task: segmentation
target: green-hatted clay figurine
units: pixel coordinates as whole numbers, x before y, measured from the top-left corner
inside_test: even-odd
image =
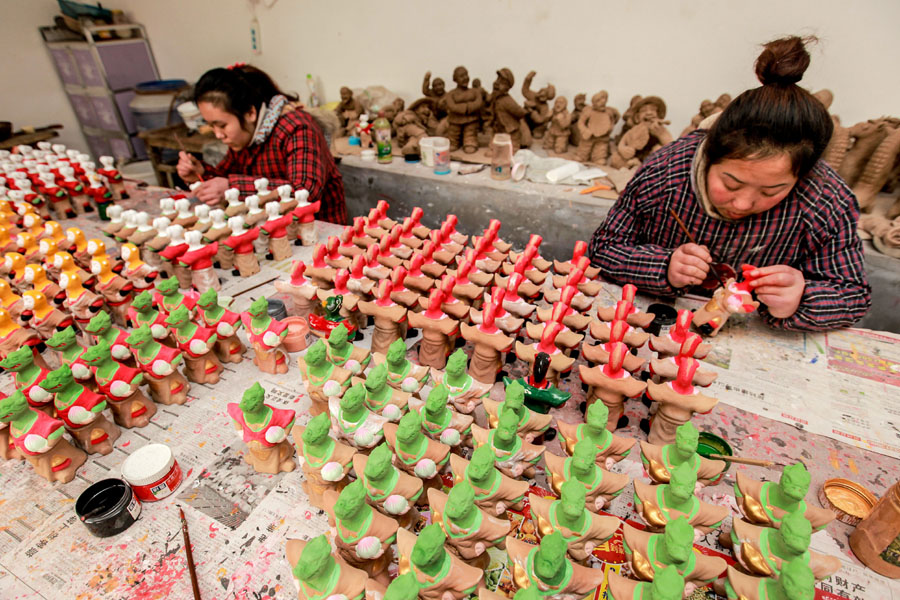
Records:
[[[416,365],[407,359],[407,348],[404,340],[398,339],[390,344],[387,354],[372,353],[374,365],[385,364],[388,372],[387,384],[396,389],[409,393],[416,393],[429,381],[430,370],[427,366]]]
[[[393,422],[397,422],[408,410],[409,401],[411,394],[395,389],[387,384],[387,367],[382,363],[372,368],[367,375],[365,380],[356,377],[352,378],[352,384],[362,383],[366,390],[366,396],[365,403],[367,408]]]
[[[533,442],[536,438],[540,437],[549,429],[552,419],[551,415],[534,412],[525,406],[525,389],[519,382],[514,381],[506,386],[505,393],[505,401],[502,403],[486,398],[482,401],[491,428],[496,428],[501,407],[512,410],[519,418],[518,433],[527,442]]]
[[[353,458],[354,470],[365,487],[368,499],[381,513],[396,519],[401,527],[412,527],[418,519],[418,511],[414,508],[417,502],[424,501],[422,479],[408,475],[392,464],[393,454],[385,442],[373,449],[369,456],[359,453],[355,454]]]
[[[766,578],[760,578],[745,574],[732,566],[728,566],[725,587],[728,600],[812,600],[815,596],[815,579],[810,568],[800,557],[782,566],[781,574],[778,579]]]
[[[85,329],[87,333],[93,336],[96,341],[104,341],[109,345],[112,358],[121,363],[131,366],[135,365],[133,356],[129,347],[126,342],[128,335],[125,331],[114,325],[108,312],[100,312],[90,320]]]
[[[841,568],[841,562],[837,558],[809,550],[812,532],[812,525],[800,509],[785,514],[778,529],[753,525],[739,519],[734,520],[731,535],[734,556],[743,568],[751,574],[763,577],[779,578],[784,564],[797,559],[810,567],[816,580],[825,579]]]
[[[544,458],[552,489],[560,495],[563,483],[567,481],[578,481],[585,489],[586,505],[589,509],[602,510],[610,500],[618,496],[629,482],[630,478],[626,475],[608,471],[598,466],[596,462],[599,449],[589,440],[582,440],[575,444],[573,456],[567,458],[558,456],[545,451]]]
[[[291,434],[305,478],[301,484],[313,505],[324,509],[323,496],[324,492],[330,490],[338,492],[347,484],[347,477],[352,467],[352,459],[356,452],[355,448],[332,439],[329,435],[331,424],[329,415],[322,413],[311,419],[306,426],[294,425]]]
[[[417,536],[406,529],[399,529],[397,537],[399,555],[399,571],[401,575],[411,571],[419,584],[419,599],[424,600],[461,600],[474,593],[478,586],[483,584],[483,570],[468,565],[445,549],[446,535],[439,525],[433,524],[425,527]]]
[[[735,498],[739,509],[746,520],[752,523],[772,527],[780,527],[781,519],[789,512],[802,511],[816,531],[823,529],[835,518],[834,513],[829,510],[809,505],[804,499],[809,489],[811,478],[804,464],[799,462],[784,468],[779,482],[759,482],[748,477],[741,472],[737,472],[734,487]]]
[[[155,287],[157,293],[153,295],[155,303],[166,316],[171,312],[180,306],[186,306],[191,311],[195,309],[197,294],[192,291],[187,294],[182,294],[179,289],[179,283],[177,278],[174,277],[158,280]]]
[[[296,464],[293,458],[294,448],[287,439],[287,433],[293,425],[296,416],[293,410],[276,408],[264,403],[265,392],[261,385],[257,382],[245,391],[240,403],[228,403],[227,412],[232,419],[236,430],[242,433],[242,438],[249,449],[244,459],[258,472],[272,474],[294,471]]]
[[[685,581],[674,566],[671,566],[660,570],[652,582],[639,582],[625,577],[615,572],[610,573],[608,590],[612,600],[681,600],[685,595]]]
[[[87,456],[85,452],[72,446],[63,436],[64,430],[63,421],[50,417],[46,413],[30,408],[27,400],[21,391],[16,391],[12,395],[0,399],[0,422],[9,423],[9,435],[12,442],[40,476],[51,482],[67,483],[74,478],[77,470],[86,460]]]
[[[483,570],[488,567],[490,559],[487,549],[491,547],[505,548],[505,538],[509,534],[511,526],[508,519],[495,517],[478,508],[474,500],[475,492],[471,485],[464,481],[453,486],[447,495],[438,489],[429,489],[427,493],[432,516],[432,523],[438,524],[444,531],[447,536],[447,543],[453,551],[470,565]]]
[[[396,457],[398,466],[409,474],[421,478],[426,488],[442,488],[440,473],[448,463],[450,451],[450,447],[426,436],[423,432],[421,426],[421,418],[417,413],[411,412],[401,418],[399,424],[389,423],[384,424],[384,437]]]
[[[87,349],[81,358],[92,368],[99,391],[106,395],[116,423],[122,428],[146,427],[157,410],[156,405],[144,395],[140,388],[143,381],[143,376],[140,370],[122,364],[112,359],[109,345],[100,339],[97,344]]]
[[[682,516],[668,522],[663,533],[651,533],[632,527],[628,523],[624,523],[624,547],[634,577],[644,581],[652,581],[667,567],[674,567],[685,580],[686,596],[690,596],[696,588],[705,586],[716,580],[725,571],[727,564],[724,559],[699,553],[693,551],[694,531],[686,517]]]
[[[644,441],[640,441],[641,455],[641,460],[651,479],[657,483],[667,483],[670,478],[670,469],[687,462],[697,474],[698,482],[704,485],[715,484],[720,478],[726,467],[726,462],[719,460],[711,460],[700,456],[697,452],[699,440],[699,433],[694,425],[690,421],[677,428],[675,443],[663,446],[654,445]]]
[[[210,288],[200,296],[197,302],[197,315],[203,326],[215,330],[217,337],[214,347],[214,352],[221,363],[240,363],[244,352],[246,348],[236,333],[242,325],[240,314],[226,309],[219,304],[218,295],[216,289]]]
[[[308,541],[289,539],[286,543],[286,557],[291,568],[293,576],[299,588],[297,596],[299,600],[325,600],[336,597],[351,600],[363,600],[366,596],[368,576],[364,571],[351,567],[339,556],[333,556],[331,546],[326,535],[323,534]]]
[[[669,483],[654,486],[634,479],[635,495],[634,493],[635,510],[653,531],[661,531],[668,522],[683,515],[688,517],[690,524],[702,534],[706,534],[720,526],[722,521],[730,513],[726,507],[709,504],[701,501],[695,496],[696,475],[689,464],[683,464],[671,470],[671,478]]]
[[[608,408],[601,402],[595,402],[586,411],[586,422],[575,424],[557,420],[557,426],[563,442],[562,446],[568,455],[572,455],[576,443],[583,439],[590,440],[598,449],[599,453],[597,457],[598,463],[608,469],[616,462],[620,461],[628,455],[634,445],[635,440],[631,438],[620,437],[608,431],[606,427],[608,420]]]
[[[495,465],[496,460],[492,449],[487,444],[474,449],[470,462],[456,454],[451,454],[450,461],[455,483],[468,482],[475,490],[475,503],[490,514],[500,517],[505,515],[508,509],[520,510],[523,506],[523,501],[529,487],[528,482],[508,477],[500,472]]]
[[[200,383],[217,384],[224,369],[213,351],[214,346],[218,338],[214,330],[210,328],[201,326],[191,321],[191,315],[186,306],[180,306],[169,314],[166,322],[185,360],[185,374],[189,380]]]
[[[530,478],[534,476],[534,467],[540,459],[545,450],[543,446],[534,445],[523,440],[517,433],[519,422],[519,417],[512,408],[505,408],[501,411],[496,429],[489,430],[473,425],[472,429],[474,446],[486,445],[491,448],[495,456],[497,468],[506,475],[516,478],[523,476]]]
[[[129,324],[135,329],[145,325],[149,326],[152,336],[159,342],[164,343],[170,336],[169,330],[165,323],[167,313],[159,310],[157,305],[154,301],[152,294],[148,291],[143,291],[133,299],[127,314]]]
[[[433,387],[424,402],[415,398],[410,398],[409,405],[411,411],[418,413],[422,418],[422,428],[426,435],[451,447],[456,451],[460,446],[471,446],[471,428],[474,418],[470,415],[461,414],[448,407],[448,390],[442,386]]]
[[[21,391],[26,398],[30,407],[43,412],[52,417],[54,413],[53,396],[39,385],[51,371],[40,366],[34,360],[34,352],[30,346],[22,346],[8,354],[0,363],[0,367],[14,373],[14,383],[17,390]]]
[[[75,329],[71,326],[56,332],[53,336],[46,341],[46,345],[50,348],[59,352],[60,363],[69,366],[76,381],[85,384],[90,384],[93,380],[93,374],[90,369],[80,358],[87,349],[78,342]]]
[[[329,362],[326,357],[326,348],[324,340],[318,340],[307,349],[306,353],[298,358],[298,362],[302,378],[311,401],[310,414],[314,416],[319,414],[328,413],[329,397],[341,397],[350,385],[351,373]]]
[[[340,492],[329,490],[324,493],[325,509],[334,525],[336,533],[335,538],[338,553],[347,563],[356,568],[362,569],[372,578],[386,586],[390,581],[388,568],[393,561],[392,545],[396,540],[398,525],[396,520],[380,513],[366,502],[366,489],[359,479],[348,485]]]
[[[566,541],[568,553],[573,560],[584,563],[596,547],[606,541],[618,530],[620,521],[617,517],[596,515],[586,508],[585,491],[584,486],[576,481],[569,481],[562,485],[560,498],[544,497],[531,493],[529,498],[532,514],[536,522],[538,536],[542,538],[556,531],[560,532]]]
[[[387,588],[384,596],[384,600],[417,600],[418,597],[419,585],[413,573],[408,572],[395,578]]]
[[[70,367],[64,365],[48,374],[39,386],[53,395],[57,418],[62,420],[66,429],[75,440],[79,447],[87,453],[106,455],[113,451],[113,443],[121,434],[120,429],[108,421],[102,413],[107,404],[103,396],[86,388],[74,380]]]
[[[360,375],[368,366],[371,360],[370,351],[353,345],[348,338],[349,333],[347,327],[342,323],[331,331],[327,339],[327,360],[339,367],[345,368],[355,375]]]
[[[384,428],[388,420],[367,408],[365,403],[366,391],[363,384],[357,384],[350,387],[342,397],[331,396],[329,400],[329,406],[332,422],[332,429],[339,440],[345,440],[351,445],[359,449],[370,449],[380,443],[384,437]]]
[[[187,395],[190,390],[190,385],[177,367],[182,361],[182,353],[177,349],[163,345],[153,338],[151,331],[147,325],[143,325],[129,336],[126,341],[131,347],[138,365],[141,370],[146,376],[151,396],[155,402],[165,405],[177,404],[182,406],[187,400]]]
[[[248,311],[241,314],[241,320],[245,328],[249,340],[254,350],[254,363],[261,372],[273,374],[281,374],[286,373],[288,369],[286,355],[281,347],[283,339],[288,335],[288,328],[286,323],[274,319],[268,313],[268,300],[262,296],[252,303]]]
[[[467,356],[462,347],[451,354],[447,362],[445,373],[433,370],[432,375],[437,385],[441,385],[448,389],[450,401],[458,412],[471,415],[475,410],[490,393],[492,385],[478,382],[467,373]]]
[[[583,598],[594,591],[604,580],[605,576],[603,569],[594,569],[573,563],[566,558],[566,542],[561,533],[555,532],[542,539],[539,546],[534,546],[511,536],[507,538],[507,551],[510,559],[509,566],[515,586],[519,589],[537,587],[541,597],[547,600],[570,600],[574,598]]]

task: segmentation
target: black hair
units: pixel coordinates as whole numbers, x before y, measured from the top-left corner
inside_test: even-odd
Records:
[[[244,115],[253,108],[259,109],[263,104],[268,104],[273,96],[284,95],[291,101],[298,101],[298,95],[283,92],[267,73],[251,65],[235,65],[228,68],[218,68],[212,69],[203,74],[196,84],[194,90],[194,103],[208,102],[237,117],[244,127]]]
[[[726,107],[708,132],[704,151],[707,164],[713,165],[727,159],[751,159],[766,158],[785,152],[790,156],[793,174],[800,179],[811,170],[825,150],[833,132],[833,122],[825,106],[809,92],[797,85],[810,63],[810,57],[805,45],[816,39],[793,36],[766,43],[755,64],[755,71],[762,86],[743,92]]]

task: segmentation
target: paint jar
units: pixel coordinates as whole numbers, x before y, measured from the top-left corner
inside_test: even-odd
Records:
[[[672,325],[676,322],[677,312],[673,307],[665,304],[655,303],[648,307],[647,312],[651,313],[655,315],[653,321],[644,330],[652,335],[659,336],[663,329]]]
[[[143,502],[151,502],[163,499],[173,493],[180,484],[183,478],[181,469],[175,458],[171,448],[163,444],[154,443],[145,446],[132,453],[124,462],[122,466],[122,476],[132,487],[137,497]]]
[[[496,180],[505,180],[511,178],[511,173],[513,150],[511,135],[504,133],[498,133],[493,136],[491,144],[491,177]]]
[[[436,137],[433,142],[434,152],[434,173],[440,175],[448,174],[451,172],[450,163],[450,144],[448,138],[440,137]]]
[[[280,321],[287,317],[287,310],[284,302],[277,298],[270,298],[267,300],[268,304],[268,315],[274,319]]]
[[[141,504],[131,487],[124,480],[113,478],[98,481],[86,489],[76,500],[75,509],[77,515],[92,535],[103,538],[115,535],[125,530],[135,522],[141,513]]]
[[[310,331],[306,319],[299,316],[292,316],[282,320],[288,327],[288,333],[282,341],[282,347],[289,352],[298,352],[303,350],[308,346],[309,342],[308,338]]]
[[[419,140],[419,146],[422,163],[428,167],[434,167],[434,143],[435,137],[425,137]]]

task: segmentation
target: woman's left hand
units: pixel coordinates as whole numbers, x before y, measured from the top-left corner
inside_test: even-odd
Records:
[[[218,206],[224,199],[224,192],[229,188],[229,180],[223,176],[205,180],[194,192],[199,200],[210,206]]]
[[[770,314],[776,318],[788,318],[796,312],[805,290],[805,279],[802,272],[787,265],[773,265],[756,269],[749,273],[749,277],[753,278],[749,285],[753,288],[759,301],[767,306]]]

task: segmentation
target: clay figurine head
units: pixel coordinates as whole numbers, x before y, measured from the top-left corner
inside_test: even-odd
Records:
[[[198,297],[197,306],[203,310],[209,310],[214,307],[218,307],[218,296],[216,290],[212,288],[210,288]]]
[[[260,297],[253,302],[250,306],[248,310],[249,314],[254,318],[259,318],[264,316],[268,314],[268,300],[264,297]]]
[[[683,595],[685,582],[675,566],[670,566],[656,572],[654,576],[654,580],[648,585],[649,589],[649,600],[680,600]],[[644,596],[647,596],[646,589]]]
[[[308,422],[302,435],[302,439],[305,445],[320,445],[328,439],[330,427],[330,419],[327,413],[321,413]]]
[[[681,504],[687,501],[693,497],[697,478],[696,473],[689,464],[685,462],[671,470],[671,478],[668,487],[669,496],[675,504]]]
[[[326,351],[325,342],[321,339],[319,339],[309,348],[304,356],[304,361],[311,367],[322,366],[326,360]]]
[[[426,570],[430,567],[435,567],[441,562],[445,555],[444,543],[446,539],[446,535],[439,525],[431,524],[422,529],[418,536],[411,555],[411,562],[420,568]]]
[[[561,485],[560,492],[560,498],[562,513],[568,520],[575,520],[580,518],[585,512],[586,499],[586,491],[584,486],[579,482],[572,480],[568,480]]]
[[[90,347],[82,354],[81,359],[90,366],[98,366],[110,359],[110,347],[108,343],[102,340],[98,340],[96,344]]]
[[[521,415],[524,407],[525,388],[516,380],[511,383],[506,387],[504,407],[513,410],[517,415]]]
[[[473,452],[466,474],[476,481],[482,481],[490,475],[494,469],[496,458],[491,448],[487,444],[477,447]]]
[[[407,350],[405,342],[401,339],[398,339],[390,344],[387,354],[387,362],[392,365],[401,365],[405,363]]]
[[[153,339],[151,331],[149,326],[145,324],[132,332],[126,339],[126,343],[133,348],[140,348]]]
[[[101,311],[91,319],[85,328],[86,332],[92,335],[100,335],[109,330],[111,323],[109,312]]]
[[[588,409],[586,415],[586,423],[590,429],[597,431],[605,430],[608,419],[608,408],[601,402],[594,402]]]
[[[467,69],[463,66],[459,66],[454,69],[453,74],[453,80],[459,88],[465,89],[468,85],[469,81],[469,75]]]
[[[179,327],[190,321],[190,313],[187,307],[182,304],[170,313],[168,317],[165,321],[167,325],[178,328]]]
[[[265,392],[261,385],[257,382],[256,382],[244,392],[239,406],[243,413],[255,413],[264,407],[264,400]]]
[[[9,353],[6,358],[0,361],[0,367],[10,371],[18,371],[28,365],[32,364],[34,357],[33,350],[28,346],[23,346]]]
[[[0,401],[0,422],[8,423],[15,419],[16,416],[24,412],[28,409],[28,405],[26,397],[19,389],[14,392]]]
[[[334,506],[334,513],[337,518],[343,520],[347,520],[351,519],[366,507],[366,494],[364,486],[360,480],[356,480],[341,491],[338,499]]]
[[[605,91],[600,91],[592,96],[591,103],[593,109],[597,110],[601,110],[605,108],[608,100],[608,93]]]
[[[324,308],[327,316],[335,319],[340,318],[339,312],[342,306],[343,300],[343,296],[339,295],[329,296],[326,300]]]
[[[804,511],[798,509],[785,515],[782,520],[780,529],[777,530],[784,543],[792,554],[801,554],[807,550],[811,541],[812,530],[812,526],[809,520],[804,516]]]
[[[502,407],[500,413],[498,424],[495,434],[498,440],[505,444],[511,443],[516,438],[519,422],[519,417],[513,410]]]
[[[449,492],[445,510],[446,516],[453,521],[465,521],[476,510],[475,505],[475,492],[471,485],[466,481],[462,481],[453,486]]]
[[[346,413],[355,414],[364,408],[364,402],[366,395],[366,391],[363,384],[359,383],[350,387],[344,394],[340,400],[340,408]]]
[[[156,284],[156,290],[165,295],[173,295],[178,292],[178,282],[177,278],[173,277],[168,278],[159,280]]]
[[[411,411],[402,417],[398,423],[397,436],[397,440],[405,444],[412,444],[420,440],[424,435],[421,430],[421,423],[418,413]]]
[[[384,363],[380,363],[370,370],[364,383],[366,390],[370,393],[375,393],[383,390],[387,380],[387,368]]]
[[[66,387],[73,381],[73,377],[71,369],[68,365],[62,365],[61,367],[47,374],[46,378],[38,385],[45,390],[54,393]]]
[[[688,421],[677,428],[675,444],[678,452],[684,456],[691,456],[697,451],[699,440],[699,434],[692,422]]]
[[[543,582],[555,585],[565,572],[566,554],[566,542],[559,530],[553,533],[543,538],[534,558],[534,567],[535,575]]]
[[[447,405],[449,395],[449,391],[443,386],[435,386],[428,394],[425,405],[426,414],[437,416],[442,414]]]
[[[335,348],[342,348],[347,343],[348,331],[345,325],[342,323],[332,330],[328,338],[328,345]]]
[[[585,476],[593,472],[597,455],[599,454],[599,450],[597,446],[589,440],[584,439],[577,442],[574,447],[571,465],[572,472],[577,476]]]
[[[400,575],[389,584],[384,595],[383,600],[417,600],[418,596],[419,586],[418,582],[412,572],[408,572]]]
[[[445,81],[441,78],[434,78],[432,84],[432,90],[436,96],[443,96],[446,90],[445,87]]]
[[[564,96],[560,96],[555,99],[553,107],[553,113],[559,113],[565,110],[567,104],[567,100]]]
[[[694,530],[686,517],[682,515],[676,519],[670,521],[666,524],[663,539],[665,546],[666,553],[671,557],[674,562],[681,564],[688,560],[692,553],[694,534]]]
[[[463,375],[467,367],[467,356],[464,349],[460,348],[451,354],[447,362],[446,369],[446,373],[453,378],[456,378]]]
[[[798,463],[784,467],[779,483],[782,493],[788,498],[793,501],[799,501],[804,499],[808,491],[811,479],[808,471],[803,463]]]
[[[392,462],[392,452],[386,443],[381,443],[372,450],[370,454],[364,470],[364,474],[367,479],[382,480],[394,469]]]
[[[152,296],[149,291],[144,291],[137,295],[132,302],[131,305],[134,309],[140,312],[153,307],[153,300]]]
[[[308,542],[302,552],[299,560],[292,570],[293,575],[301,581],[305,582],[312,581],[326,574],[332,570],[336,564],[336,562],[331,553],[331,546],[326,535],[322,534]]]
[[[815,595],[815,579],[811,570],[803,557],[798,557],[783,565],[778,582],[780,583],[786,598],[793,600],[812,600]]]

